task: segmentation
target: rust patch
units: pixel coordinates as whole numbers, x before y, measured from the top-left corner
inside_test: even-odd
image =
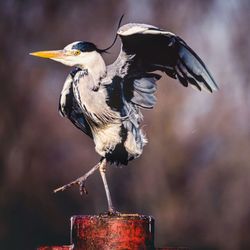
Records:
[[[134,214],[127,214],[111,215],[103,214],[105,215],[93,216],[76,216],[72,217],[71,222],[72,233],[71,238],[74,245],[74,250],[87,249],[111,250],[113,249],[117,250],[134,249],[154,249],[154,220],[151,216],[147,216]]]
[[[42,246],[36,249],[39,250],[72,250],[73,248],[73,246],[71,245],[65,245],[61,246]]]

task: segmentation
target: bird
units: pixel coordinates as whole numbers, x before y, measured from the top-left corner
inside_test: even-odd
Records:
[[[104,186],[108,205],[108,213],[116,213],[111,197],[105,173],[108,165],[127,165],[129,161],[137,158],[142,155],[144,147],[148,141],[142,129],[142,109],[152,109],[156,102],[156,83],[164,73],[186,87],[191,85],[199,91],[206,90],[212,93],[218,89],[217,84],[203,61],[183,39],[173,33],[149,24],[135,23],[130,23],[120,26],[120,21],[113,44],[106,49],[99,49],[94,43],[85,41],[77,41],[69,44],[61,50],[40,51],[29,53],[34,56],[51,59],[73,68],[65,80],[59,99],[59,113],[70,120],[74,125],[94,141],[96,151],[101,157],[100,161],[85,174],[70,183],[58,188],[54,192],[62,191],[74,185],[79,185],[81,194],[86,191],[85,184],[87,178],[99,169]],[[114,44],[118,36],[121,40],[121,49],[117,58],[111,65],[106,65],[103,56]]]

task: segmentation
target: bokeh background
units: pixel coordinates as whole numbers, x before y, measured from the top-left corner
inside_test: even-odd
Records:
[[[157,103],[153,111],[145,111],[144,129],[148,136],[149,143],[145,148],[143,156],[123,168],[111,167],[108,171],[108,177],[115,204],[119,211],[154,215],[156,222],[156,246],[188,246],[200,249],[250,249],[250,66],[250,38],[249,34],[250,12],[250,2],[246,0],[176,1],[140,1],[126,0],[122,1],[80,0],[71,1],[61,0],[8,0],[0,2],[0,140],[0,249],[21,249],[28,250],[44,244],[67,244],[69,240],[69,219],[72,214],[97,214],[106,210],[106,201],[103,187],[99,174],[92,176],[86,184],[90,195],[81,197],[76,187],[55,196],[51,190],[70,181],[83,174],[99,160],[99,156],[95,153],[93,142],[78,130],[66,119],[61,118],[58,113],[58,99],[64,81],[70,69],[58,63],[29,56],[28,53],[32,51],[63,48],[66,44],[79,40],[91,41],[101,48],[107,47],[113,39],[119,18],[124,12],[125,16],[123,23],[132,22],[145,22],[161,27],[178,34],[198,53],[205,62],[220,86],[220,91],[211,94],[184,87],[168,77],[163,77],[158,84]],[[121,47],[119,41],[104,58],[107,63],[113,62]]]

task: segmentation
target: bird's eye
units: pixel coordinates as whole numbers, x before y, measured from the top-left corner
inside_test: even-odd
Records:
[[[80,55],[78,54],[82,53],[78,50],[76,50],[73,52],[74,56]]]

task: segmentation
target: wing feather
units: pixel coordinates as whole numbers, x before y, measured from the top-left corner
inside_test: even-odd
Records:
[[[123,26],[117,32],[122,41],[122,48],[120,54],[114,64],[110,65],[108,68],[121,78],[126,99],[143,108],[152,108],[156,100],[154,95],[156,88],[156,81],[159,80],[160,76],[156,74],[150,76],[151,72],[158,70],[162,71],[172,78],[178,79],[181,84],[186,87],[190,84],[200,90],[204,89],[212,92],[218,89],[217,85],[204,63],[196,53],[188,46],[184,40],[172,33],[158,28],[154,26],[143,24],[135,24],[131,23]]]
[[[87,122],[83,113],[75,98],[73,93],[73,89],[72,85],[74,76],[78,70],[74,70],[67,77],[62,90],[59,101],[59,112],[63,117],[67,117],[76,127],[92,138],[92,133],[88,123]]]

